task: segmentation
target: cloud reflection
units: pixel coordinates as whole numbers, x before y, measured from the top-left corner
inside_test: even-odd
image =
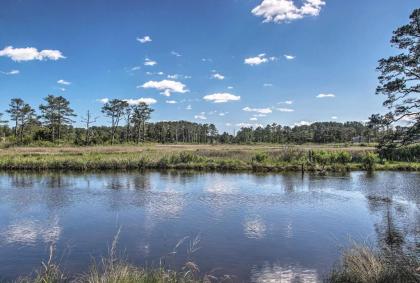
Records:
[[[244,234],[245,234],[247,238],[254,239],[261,239],[265,237],[267,228],[266,225],[262,219],[258,216],[259,217],[251,218],[247,219],[243,224],[244,228]]]
[[[41,223],[37,220],[26,219],[10,224],[7,228],[0,232],[0,242],[7,244],[15,244],[31,246],[35,244],[40,241],[46,243],[53,243],[57,242],[60,236],[62,230],[58,222],[59,222],[57,217],[50,223]]]
[[[251,282],[262,283],[274,282],[285,283],[313,283],[320,282],[318,274],[315,269],[307,269],[299,267],[283,267],[280,265],[275,263],[274,265],[268,264],[264,265],[261,269],[253,268],[251,278]]]

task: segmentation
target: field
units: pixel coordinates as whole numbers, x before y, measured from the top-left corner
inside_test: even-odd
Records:
[[[0,170],[108,170],[163,169],[184,169],[229,171],[238,170],[261,171],[343,171],[368,169],[387,170],[420,170],[420,164],[416,162],[387,162],[379,160],[373,147],[361,146],[347,146],[338,144],[318,145],[309,144],[305,145],[194,145],[188,144],[176,145],[148,144],[140,146],[110,146],[76,147],[67,146],[59,147],[15,147],[0,149]]]

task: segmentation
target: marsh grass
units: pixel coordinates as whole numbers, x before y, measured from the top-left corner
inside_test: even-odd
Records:
[[[186,260],[180,270],[176,271],[165,266],[162,259],[157,267],[138,267],[129,263],[124,256],[118,253],[118,245],[121,229],[119,229],[108,251],[108,255],[100,259],[99,262],[93,261],[89,268],[89,271],[81,275],[65,276],[59,265],[54,262],[54,249],[51,245],[49,259],[46,263],[42,262],[41,268],[34,273],[34,276],[30,276],[19,278],[15,283],[188,283],[201,282],[205,283],[216,282],[231,282],[230,280],[234,276],[226,275],[217,278],[211,273],[201,274],[199,266],[194,262],[193,257],[196,252],[200,249],[200,236],[192,237],[185,237],[178,242],[170,253],[165,257],[174,257],[178,254],[181,247],[186,247]]]
[[[363,245],[354,244],[353,246],[344,252],[340,263],[331,273],[326,281],[333,283],[391,283],[404,282],[408,283],[420,282],[420,264],[417,258],[405,255],[401,255],[395,252],[388,251],[378,251]]]
[[[74,170],[78,171],[95,170],[127,170],[150,169],[186,169],[190,170],[247,171],[267,172],[286,171],[300,171],[302,167],[306,171],[337,171],[362,170],[420,170],[420,162],[401,162],[381,161],[377,154],[366,148],[319,148],[310,149],[303,147],[232,146],[231,148],[226,146],[190,146],[147,146],[141,147],[118,146],[114,147],[99,147],[83,148],[18,148],[0,150],[0,170]]]

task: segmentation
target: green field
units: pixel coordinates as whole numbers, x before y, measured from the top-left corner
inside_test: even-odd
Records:
[[[384,170],[420,170],[420,162],[396,162],[380,160],[376,154],[374,147],[352,146],[346,146],[337,144],[319,145],[188,145],[170,145],[149,144],[138,146],[56,147],[13,147],[0,150],[0,170],[7,170],[128,170],[151,169],[188,169],[192,170],[243,171],[269,172],[288,171],[344,171],[369,169]]]

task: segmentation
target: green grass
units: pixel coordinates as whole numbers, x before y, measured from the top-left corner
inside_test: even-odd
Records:
[[[17,283],[135,283],[187,283],[232,282],[229,278],[234,278],[234,276],[224,275],[221,277],[217,277],[211,274],[202,274],[198,266],[192,261],[187,261],[179,272],[161,266],[154,268],[146,268],[134,266],[126,261],[121,259],[116,256],[116,240],[114,240],[108,257],[102,259],[99,264],[93,261],[87,273],[77,275],[67,276],[53,260],[52,248],[48,262],[42,263],[42,267],[31,276],[23,277],[17,280]],[[370,283],[419,282],[420,278],[420,264],[418,260],[415,256],[402,255],[389,250],[380,252],[363,245],[355,244],[343,253],[340,261],[325,278],[324,282],[333,283]]]
[[[399,162],[381,161],[372,149],[336,148],[308,148],[295,146],[287,147],[251,146],[202,146],[147,146],[143,147],[103,147],[81,148],[17,148],[0,150],[0,170],[74,170],[78,171],[97,170],[128,170],[151,169],[176,169],[199,170],[236,171],[273,172],[286,171],[340,171],[363,170],[403,170],[420,171],[420,162]]]

